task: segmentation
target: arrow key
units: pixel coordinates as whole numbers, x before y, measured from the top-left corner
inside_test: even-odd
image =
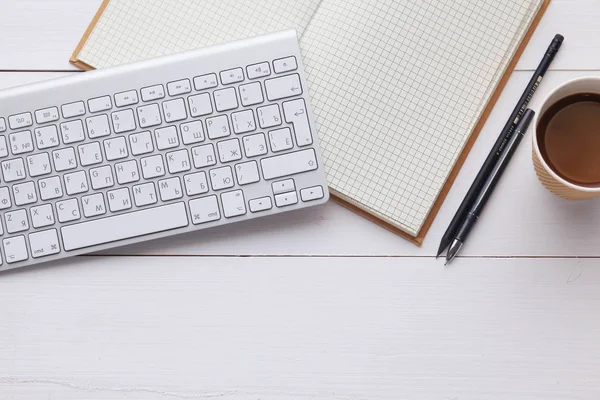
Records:
[[[315,200],[320,199],[324,197],[324,194],[322,186],[315,186],[313,187],[305,188],[300,191],[301,198],[303,202],[306,202]]]
[[[258,198],[250,200],[249,203],[249,207],[251,212],[254,213],[263,211],[268,210],[272,208],[272,203],[271,198],[267,196],[267,197]]]
[[[17,237],[8,238],[3,240],[3,245],[7,263],[11,264],[16,262],[23,261],[28,259],[28,254],[24,236],[15,236]]]
[[[296,192],[290,192],[281,194],[275,196],[275,203],[277,207],[284,207],[292,205],[297,203],[298,201],[297,195]]]

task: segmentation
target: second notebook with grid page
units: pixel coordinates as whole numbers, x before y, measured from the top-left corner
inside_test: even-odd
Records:
[[[158,0],[107,0],[72,59],[82,67],[102,68],[292,27],[297,29],[309,81],[309,88],[318,125],[331,192],[352,208],[369,215],[409,237],[422,239],[449,177],[508,66],[543,5],[544,0],[500,1],[437,0],[369,1],[308,0],[291,2],[273,0],[223,0],[179,1],[176,8]]]

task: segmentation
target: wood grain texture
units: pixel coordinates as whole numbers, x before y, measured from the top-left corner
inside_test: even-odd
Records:
[[[0,70],[43,70],[50,69],[55,70],[76,69],[68,61],[79,40],[101,3],[101,0],[2,0],[1,7],[3,22],[0,26],[0,55]],[[597,22],[600,18],[600,11],[597,0],[553,0],[516,69],[535,69],[539,61],[538,49],[546,48],[555,33],[562,33],[566,38],[565,46],[569,49],[569,55],[561,54],[555,61],[552,68],[562,70],[566,69],[581,70],[600,69],[600,42],[594,39],[600,36],[600,26]]]
[[[464,260],[446,269],[433,260],[297,258],[200,258],[128,257],[78,257],[59,266],[4,273],[0,280],[0,365],[0,391],[6,399],[48,398],[73,399],[152,399],[177,398],[239,400],[311,399],[360,400],[434,399],[595,400],[600,392],[600,318],[596,311],[600,306],[600,271],[595,260]]]
[[[440,238],[476,174],[530,77],[531,72],[518,72],[513,74],[490,116],[446,199],[421,249],[403,240],[359,216],[331,202],[325,206],[211,230],[113,250],[109,254],[249,255],[357,255],[434,256]],[[461,255],[468,256],[600,256],[600,198],[582,202],[572,202],[561,199],[547,191],[540,183],[535,174],[531,157],[531,132],[529,132],[511,162]],[[544,98],[553,88],[572,78],[591,75],[600,76],[600,71],[554,71],[547,74],[530,106],[537,111]],[[64,73],[0,73],[0,88],[68,75]]]
[[[0,26],[0,55],[0,70],[77,70],[74,66],[69,63],[69,57],[101,2],[100,0],[1,0],[0,5],[0,12],[2,16],[2,22]]]
[[[524,72],[513,73],[420,250],[336,204],[119,250],[122,254],[214,254],[222,257],[81,257],[43,267],[0,274],[0,399],[97,399],[348,400],[597,400],[600,389],[600,300],[598,259],[462,258],[445,269],[431,257],[440,237],[530,76]],[[531,141],[525,139],[465,249],[464,256],[600,256],[600,201],[570,203],[547,192],[537,180],[531,162]],[[3,22],[0,26],[0,69],[69,69],[68,58],[101,0],[0,0]],[[520,68],[533,69],[551,37],[559,30],[568,38],[553,68],[600,69],[599,33],[600,2],[593,0],[554,0],[520,63]],[[557,85],[575,76],[600,75],[600,71],[562,71],[549,73],[531,104],[536,110],[545,94]],[[63,76],[56,73],[0,73],[0,88]],[[238,257],[233,255],[321,255],[327,257]]]

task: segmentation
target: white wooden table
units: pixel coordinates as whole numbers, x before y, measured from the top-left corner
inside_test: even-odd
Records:
[[[549,90],[572,77],[600,75],[600,0],[554,0],[497,104],[421,248],[416,247],[335,204],[172,239],[163,240],[0,276],[0,399],[127,399],[326,400],[407,399],[470,400],[600,399],[600,201],[566,202],[546,192],[536,179],[531,162],[531,141],[523,143],[460,257],[447,269],[434,256],[438,241],[551,38],[558,31],[567,37],[564,46],[531,104],[535,110]],[[0,88],[76,73],[67,60],[101,0],[0,0]]]

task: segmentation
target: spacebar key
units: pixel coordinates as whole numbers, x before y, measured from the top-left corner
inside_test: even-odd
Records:
[[[92,246],[136,237],[183,227],[188,225],[187,211],[183,202],[177,203],[114,216],[102,219],[98,219],[73,225],[62,227],[61,231],[65,250],[70,251]]]
[[[285,176],[297,174],[303,172],[315,170],[319,167],[317,165],[316,154],[313,148],[286,154],[263,159],[261,161],[263,171],[264,179],[267,180],[273,179]]]

